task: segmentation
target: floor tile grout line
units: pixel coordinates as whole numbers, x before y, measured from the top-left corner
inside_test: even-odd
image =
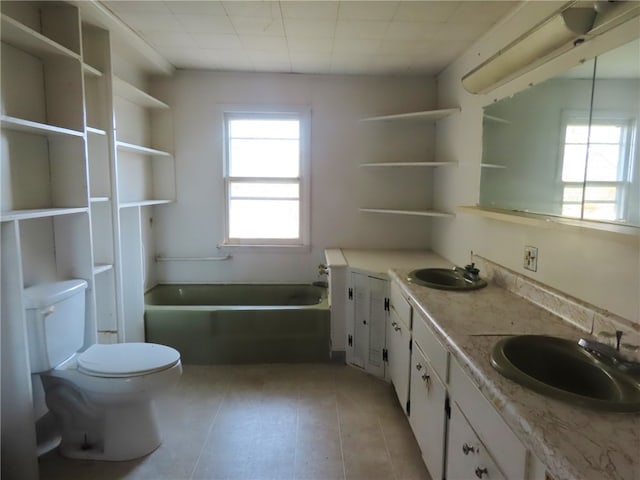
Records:
[[[343,444],[342,431],[340,417],[340,409],[338,403],[338,398],[336,386],[335,377],[333,379],[333,387],[334,393],[337,422],[338,429],[338,433],[340,444],[340,450],[341,460],[343,472],[343,479],[345,480],[347,479],[346,472],[345,458]]]
[[[228,384],[229,383],[225,382],[225,391],[222,396],[222,400],[218,404],[216,411],[212,418],[211,423],[208,430],[203,442],[199,453],[197,457],[191,472],[189,476],[189,480],[193,480],[194,476],[210,435],[213,428],[218,415],[223,404],[227,396],[228,390]]]
[[[376,415],[377,422],[380,429],[383,440],[388,458],[391,465],[394,478],[394,480],[398,480],[397,470],[392,457],[384,428],[383,428],[381,420],[379,415]]]

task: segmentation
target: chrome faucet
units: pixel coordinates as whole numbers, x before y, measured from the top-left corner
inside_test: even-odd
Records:
[[[463,268],[457,267],[453,267],[454,271],[460,272],[467,281],[474,282],[480,280],[479,271],[480,270],[475,267],[475,263],[472,262],[471,264],[467,265]]]
[[[580,338],[577,344],[588,352],[602,360],[628,373],[640,373],[640,362],[628,360],[620,353],[620,343],[622,336],[622,331],[616,331],[616,348],[597,341]]]

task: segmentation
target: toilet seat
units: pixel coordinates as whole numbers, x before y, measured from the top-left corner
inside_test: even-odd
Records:
[[[147,343],[122,343],[108,345],[96,344],[91,346],[84,352],[77,356],[77,364],[79,372],[93,377],[127,377],[147,375],[171,368],[180,361],[180,353],[173,348],[162,345]]]

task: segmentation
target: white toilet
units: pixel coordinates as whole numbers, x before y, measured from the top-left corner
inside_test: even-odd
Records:
[[[58,421],[62,438],[59,450],[62,455],[71,458],[120,461],[141,457],[157,449],[161,441],[153,409],[153,397],[177,382],[182,372],[179,352],[167,346],[144,343],[126,343],[106,345],[93,345],[83,352],[78,354],[84,343],[85,319],[85,291],[88,284],[83,280],[69,280],[30,287],[23,291],[27,312],[27,329],[29,340],[29,353],[32,373],[41,375],[47,405]]]

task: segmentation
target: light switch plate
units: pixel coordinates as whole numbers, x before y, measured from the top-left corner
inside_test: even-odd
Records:
[[[533,271],[537,271],[538,251],[537,247],[529,246],[525,246],[524,251],[524,262],[523,264],[524,268]]]

